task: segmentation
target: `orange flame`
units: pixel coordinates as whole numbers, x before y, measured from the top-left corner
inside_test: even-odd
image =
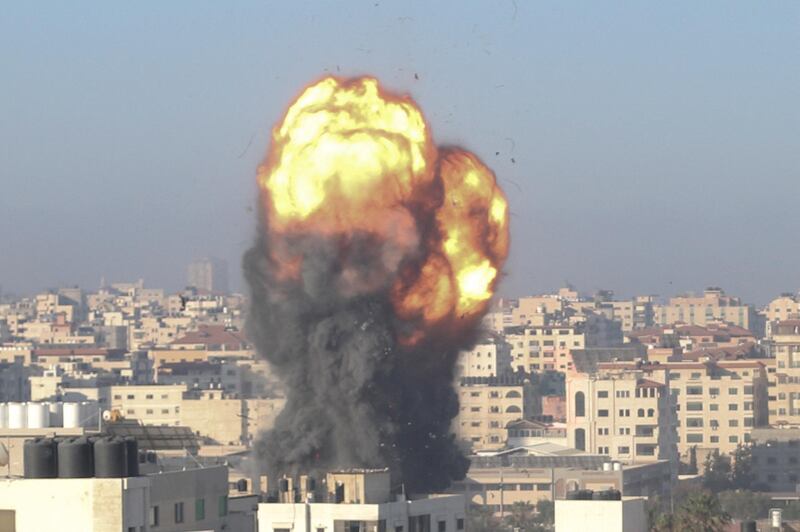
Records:
[[[389,289],[397,317],[420,326],[405,341],[418,340],[423,329],[478,317],[487,309],[509,249],[507,202],[492,173],[474,154],[458,149],[436,149],[421,111],[409,97],[392,95],[382,90],[375,79],[367,77],[346,81],[328,77],[306,88],[288,110],[282,122],[273,130],[273,140],[266,162],[259,168],[258,181],[265,204],[270,237],[308,234],[340,237],[359,232],[375,236],[382,244],[382,272],[377,272],[372,280],[350,279],[348,289],[354,293],[383,285]],[[285,243],[270,247],[273,260],[280,265],[282,278],[298,278],[302,260]]]

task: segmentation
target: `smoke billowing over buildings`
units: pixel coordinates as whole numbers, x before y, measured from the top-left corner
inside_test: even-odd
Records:
[[[450,422],[458,412],[457,396],[452,387],[456,354],[474,340],[476,326],[488,305],[499,277],[509,244],[507,205],[491,171],[475,156],[461,149],[436,147],[421,112],[410,98],[386,93],[373,78],[361,78],[345,81],[327,78],[305,89],[273,132],[272,144],[258,175],[261,199],[258,237],[243,259],[251,294],[249,333],[261,355],[268,359],[287,387],[287,404],[273,428],[259,442],[258,451],[270,476],[348,467],[390,467],[411,492],[438,490],[465,474],[468,464],[450,434]]]

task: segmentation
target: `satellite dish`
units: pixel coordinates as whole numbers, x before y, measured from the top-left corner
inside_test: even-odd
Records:
[[[102,419],[107,422],[110,421],[111,421],[112,415],[111,411],[109,410],[105,410],[102,414]]]
[[[8,451],[6,447],[3,443],[0,443],[0,467],[3,467],[8,465],[9,461],[9,455]]]

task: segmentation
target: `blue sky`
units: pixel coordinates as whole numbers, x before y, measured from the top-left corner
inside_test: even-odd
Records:
[[[67,283],[96,288],[102,275],[109,281],[145,278],[148,285],[178,288],[185,280],[185,265],[193,258],[212,254],[229,260],[236,287],[240,256],[254,235],[255,168],[265,154],[272,126],[299,88],[329,71],[341,75],[373,74],[392,90],[411,93],[423,108],[438,144],[463,144],[492,166],[511,199],[513,243],[502,291],[512,295],[554,289],[567,280],[587,291],[608,287],[623,295],[642,293],[670,294],[717,284],[752,301],[763,302],[780,292],[800,290],[800,211],[800,2],[751,2],[391,2],[375,0],[365,2],[18,2],[5,4],[0,24],[0,280],[4,292],[26,292]]]

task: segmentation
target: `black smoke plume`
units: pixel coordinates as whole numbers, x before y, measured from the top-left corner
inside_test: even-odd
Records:
[[[274,426],[259,439],[256,448],[270,478],[353,467],[390,467],[396,487],[403,483],[408,492],[421,493],[445,489],[453,479],[463,479],[469,463],[456,444],[449,428],[458,411],[458,398],[453,386],[454,368],[458,352],[475,341],[470,333],[455,341],[449,334],[433,335],[421,344],[409,347],[396,341],[403,324],[393,313],[388,285],[354,297],[340,291],[342,271],[356,269],[366,272],[381,268],[381,243],[368,234],[347,235],[347,242],[306,235],[284,242],[303,255],[302,270],[299,280],[280,279],[270,254],[270,235],[263,217],[255,244],[244,256],[243,265],[251,296],[247,332],[261,355],[267,359],[286,387],[287,401]]]

